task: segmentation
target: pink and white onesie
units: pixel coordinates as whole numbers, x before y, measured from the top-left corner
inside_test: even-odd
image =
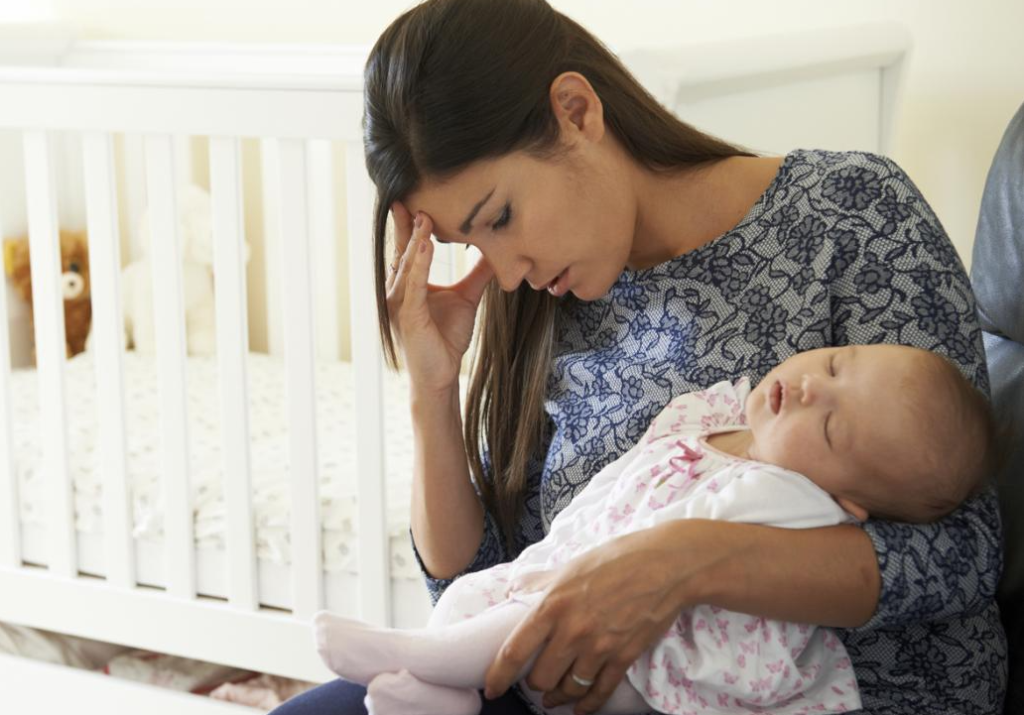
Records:
[[[511,562],[461,577],[444,592],[428,628],[460,622],[510,600],[534,603],[543,594],[507,595],[510,581],[529,572],[556,569],[582,553],[620,535],[676,519],[703,518],[794,528],[821,527],[854,521],[829,494],[802,475],[776,466],[742,459],[712,449],[705,440],[709,434],[747,429],[743,408],[751,389],[748,380],[742,379],[735,384],[721,382],[706,390],[677,396],[658,415],[635,447],[596,474],[583,491],[553,520],[549,534]],[[653,710],[679,715],[695,713],[772,713],[776,715],[847,712],[862,707],[850,658],[837,636],[826,628],[770,620],[703,605],[684,611],[665,635],[627,670],[628,680]]]

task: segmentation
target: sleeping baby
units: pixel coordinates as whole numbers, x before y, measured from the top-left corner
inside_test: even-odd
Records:
[[[791,528],[814,528],[875,518],[921,523],[940,519],[980,488],[990,470],[994,426],[988,402],[946,359],[924,350],[891,344],[817,349],[792,356],[770,372],[753,391],[745,379],[678,396],[659,413],[636,445],[600,471],[553,521],[546,538],[524,550],[514,561],[461,577],[444,592],[424,630],[381,629],[321,612],[315,618],[316,644],[325,663],[342,677],[368,686],[367,704],[372,715],[477,715],[485,674],[506,638],[545,593],[516,590],[525,581],[551,575],[576,556],[611,539],[673,519],[718,519]],[[748,713],[770,711],[778,715],[845,712],[860,709],[859,693],[851,662],[840,639],[828,628],[776,621],[702,605],[684,610],[664,636],[635,661],[600,713]],[[571,714],[571,704],[548,711]],[[541,696],[523,688],[539,705]]]

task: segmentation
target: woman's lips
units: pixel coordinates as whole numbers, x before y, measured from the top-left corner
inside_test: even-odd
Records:
[[[783,399],[783,388],[781,382],[776,381],[770,386],[768,398],[770,411],[774,414],[778,414],[781,408]]]
[[[566,286],[566,275],[569,269],[567,267],[554,278],[546,287],[546,288],[550,294],[556,297],[564,294]]]

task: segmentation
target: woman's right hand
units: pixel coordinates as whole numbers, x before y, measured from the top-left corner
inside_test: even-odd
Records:
[[[432,221],[426,214],[419,213],[417,222],[400,201],[392,205],[392,215],[395,221],[396,256],[391,265],[397,265],[397,271],[389,270],[386,286],[388,313],[414,390],[426,392],[442,392],[456,387],[463,357],[471,342],[477,308],[486,286],[493,276],[491,268],[483,259],[460,281],[450,286],[431,285],[428,281],[430,264],[433,256]]]

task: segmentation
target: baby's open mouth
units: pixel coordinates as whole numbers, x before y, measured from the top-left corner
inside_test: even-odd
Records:
[[[770,388],[768,397],[770,410],[774,414],[778,414],[781,408],[783,399],[783,387],[780,381],[775,381]]]

